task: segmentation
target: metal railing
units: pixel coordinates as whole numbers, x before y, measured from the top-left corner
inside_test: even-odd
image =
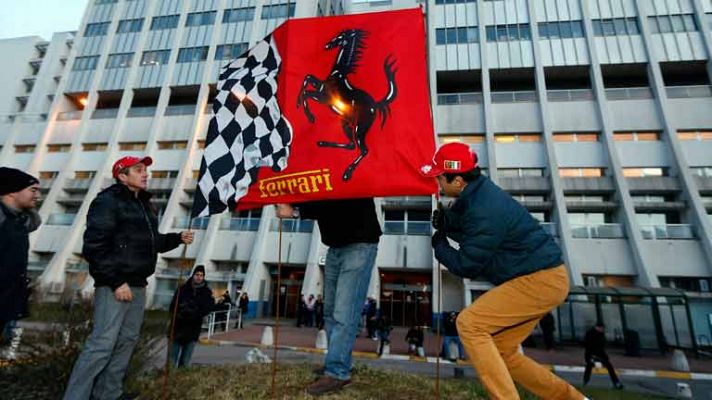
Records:
[[[712,86],[708,85],[696,85],[694,86],[688,86],[666,87],[666,93],[668,98],[695,98],[712,97]]]
[[[536,91],[515,91],[513,92],[491,92],[491,99],[493,103],[506,103],[529,102],[536,102],[537,100]]]
[[[75,111],[70,111],[62,112],[58,113],[57,117],[57,121],[80,120],[82,116],[83,110],[73,110]]]
[[[89,264],[86,262],[68,262],[66,266],[66,270],[70,272],[85,272],[89,271]]]
[[[207,330],[207,339],[211,338],[216,332],[216,330],[227,332],[231,329],[239,329],[242,325],[242,314],[239,308],[228,305],[227,310],[212,311],[204,320],[202,328]]]
[[[384,234],[391,235],[404,235],[427,236],[431,235],[431,223],[428,221],[384,221]]]
[[[192,229],[202,230],[206,229],[209,223],[210,217],[199,217],[192,219],[191,226]],[[187,229],[190,221],[190,217],[186,216],[181,217],[174,217],[173,228],[183,229]]]
[[[76,214],[68,214],[56,213],[50,215],[47,221],[47,225],[66,226],[70,226],[73,224]]]
[[[157,107],[153,106],[149,107],[133,107],[129,109],[127,113],[127,117],[152,117],[155,115]]]
[[[259,227],[260,218],[225,218],[220,221],[220,230],[237,231],[257,231]]]
[[[195,112],[196,104],[187,104],[185,105],[169,105],[166,109],[164,115],[168,116],[175,115],[191,115]]]
[[[623,100],[646,99],[650,99],[654,98],[652,91],[649,87],[637,87],[635,88],[613,88],[605,89],[606,97],[609,100]]]
[[[469,92],[467,93],[461,93],[439,94],[437,96],[437,105],[443,105],[468,104],[482,103],[483,99],[482,93],[478,92]]]
[[[116,118],[118,114],[118,108],[105,108],[103,109],[96,109],[93,113],[91,118],[94,119],[107,119]]]
[[[621,224],[611,223],[610,224],[588,225],[572,225],[571,228],[573,238],[610,239],[625,238],[625,233]]]
[[[29,261],[28,264],[28,270],[30,271],[34,271],[41,272],[45,270],[49,263],[49,261]]]
[[[282,231],[285,232],[312,233],[314,226],[314,220],[290,219],[283,219]],[[279,218],[274,218],[271,223],[270,227],[270,231],[275,232],[279,231]]]
[[[540,224],[544,230],[552,236],[554,237],[558,237],[558,235],[557,224],[552,222],[540,222]]]
[[[593,91],[590,89],[573,89],[569,90],[547,90],[547,97],[548,101],[555,102],[575,101],[579,101],[594,100],[595,98]]]
[[[89,178],[90,179],[66,179],[65,184],[64,190],[88,190],[92,183],[93,179]]]
[[[695,239],[695,233],[692,225],[688,224],[669,224],[667,225],[645,225],[641,226],[641,232],[644,239],[671,240],[680,240]]]
[[[148,186],[149,190],[172,190],[176,184],[177,178],[151,178],[148,182]]]

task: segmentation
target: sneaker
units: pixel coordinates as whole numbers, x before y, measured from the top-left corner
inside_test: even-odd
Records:
[[[340,380],[329,376],[323,375],[316,381],[310,385],[306,389],[307,393],[313,396],[319,396],[340,391],[342,388],[351,383],[351,380]]]

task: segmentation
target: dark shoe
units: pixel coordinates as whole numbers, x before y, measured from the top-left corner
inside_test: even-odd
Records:
[[[310,385],[306,389],[307,393],[313,396],[318,396],[339,391],[351,382],[350,380],[340,380],[329,376],[323,375],[316,381]]]
[[[622,383],[618,382],[614,384],[614,387],[618,390],[622,390],[624,389],[624,385]]]

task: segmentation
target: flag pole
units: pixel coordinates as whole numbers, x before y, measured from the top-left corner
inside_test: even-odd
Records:
[[[163,399],[168,400],[168,393],[167,389],[168,385],[170,370],[170,355],[175,335],[175,325],[178,306],[180,298],[180,294],[183,284],[182,280],[185,273],[186,266],[188,265],[187,254],[187,250],[188,244],[184,243],[180,258],[181,260],[181,266],[179,278],[177,279],[177,283],[175,303],[172,312],[169,338],[167,344],[167,352],[163,380]],[[189,218],[188,228],[188,232],[190,232],[192,228],[192,222],[193,218],[191,214]]]
[[[278,252],[277,275],[277,282],[276,289],[277,293],[276,308],[276,314],[274,338],[273,349],[272,376],[272,398],[277,399],[276,382],[278,347],[280,320],[281,287],[282,248],[283,228],[283,222],[282,218],[278,218],[279,223],[278,236]]]

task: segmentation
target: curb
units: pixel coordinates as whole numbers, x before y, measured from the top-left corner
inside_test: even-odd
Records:
[[[663,370],[646,370],[621,368],[615,370],[620,376],[675,379],[681,380],[704,381],[712,381],[712,373],[683,372]],[[405,361],[429,363],[433,364],[438,362],[436,357],[427,357],[423,358],[414,356],[391,354],[379,357],[375,352],[366,352],[354,351],[352,354],[354,358],[367,359],[378,359],[398,361]],[[263,346],[258,343],[225,341],[212,339],[200,338],[200,343],[204,345],[217,346],[253,347],[266,348],[274,348],[274,346]],[[559,373],[583,373],[585,368],[581,366],[551,365],[544,364],[544,366],[553,371]],[[278,345],[278,349],[305,353],[318,354],[325,354],[327,350],[305,347]],[[446,365],[471,366],[463,360],[452,361],[444,359],[440,359],[441,364]],[[607,375],[607,370],[604,368],[594,368],[592,372],[595,375]]]

